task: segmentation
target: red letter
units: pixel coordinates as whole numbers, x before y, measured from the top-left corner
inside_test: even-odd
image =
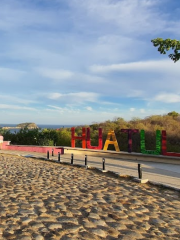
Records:
[[[166,131],[164,130],[162,130],[162,155],[170,156],[179,157],[180,157],[180,153],[171,152],[167,152],[166,141]]]
[[[78,137],[80,136],[75,136],[75,129],[73,126],[71,129],[71,147],[73,147],[74,149],[75,145],[75,139],[79,139],[82,140],[82,148],[86,148],[86,130],[83,126],[82,131],[82,136]]]
[[[101,150],[102,148],[102,128],[99,128],[98,141],[99,142],[98,146],[91,146],[90,132],[90,128],[87,128],[87,148],[90,149],[97,149]]]

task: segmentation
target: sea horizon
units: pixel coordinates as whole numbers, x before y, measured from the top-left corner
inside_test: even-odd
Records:
[[[78,126],[80,125],[71,125],[55,124],[35,124],[37,125],[39,129],[54,129],[65,128],[69,128]],[[19,124],[8,124],[0,123],[0,128],[3,127],[10,127],[12,128],[8,130],[12,133],[17,132],[21,129],[14,128]]]
[[[55,126],[63,127],[61,126],[68,127],[74,126],[78,126],[80,125],[66,124],[37,124],[35,123],[40,129],[42,125],[43,129],[45,127],[57,127]],[[15,127],[19,124],[10,124],[0,123],[0,127]]]

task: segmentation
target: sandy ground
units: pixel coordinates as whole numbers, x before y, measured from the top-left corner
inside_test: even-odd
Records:
[[[62,239],[108,239],[106,240],[121,239],[125,240],[132,239],[164,239],[168,240],[176,239],[180,239],[180,193],[166,188],[161,188],[148,184],[141,184],[134,182],[127,178],[115,177],[109,174],[103,173],[93,170],[87,170],[83,168],[61,164],[35,159],[2,154],[0,156],[0,239],[43,240]]]

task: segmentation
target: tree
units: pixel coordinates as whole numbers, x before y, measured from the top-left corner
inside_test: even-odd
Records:
[[[180,114],[174,111],[170,112],[169,111],[168,115],[173,117],[174,118],[178,117],[179,115]]]
[[[158,38],[151,40],[151,41],[155,47],[158,47],[158,51],[162,54],[166,54],[166,51],[169,51],[171,48],[174,52],[173,54],[169,54],[169,57],[175,62],[177,62],[180,58],[180,41],[176,40],[167,39],[163,40],[162,38]]]

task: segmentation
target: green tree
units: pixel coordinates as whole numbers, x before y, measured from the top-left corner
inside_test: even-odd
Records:
[[[162,54],[166,54],[166,51],[169,51],[171,48],[173,51],[173,53],[168,55],[170,56],[169,57],[175,62],[177,62],[180,58],[180,41],[176,40],[167,39],[163,40],[162,38],[158,38],[151,40],[151,41],[155,47],[158,47],[158,51]]]
[[[180,114],[174,111],[170,112],[169,111],[168,115],[173,117],[174,118],[178,117],[179,115]]]
[[[57,145],[60,146],[71,146],[71,130],[70,128],[66,128],[62,129],[62,128],[56,131],[57,135]]]

